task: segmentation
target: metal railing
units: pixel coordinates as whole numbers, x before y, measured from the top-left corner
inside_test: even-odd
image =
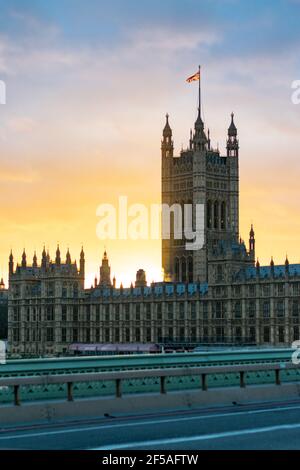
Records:
[[[26,377],[20,377],[0,378],[0,387],[13,387],[13,403],[16,407],[21,405],[21,390],[22,386],[46,386],[55,384],[66,385],[66,400],[70,402],[74,401],[73,385],[82,382],[97,382],[114,381],[115,385],[115,397],[119,399],[122,398],[122,381],[130,379],[142,379],[151,377],[159,378],[159,394],[167,394],[166,378],[176,377],[199,376],[199,389],[206,393],[208,389],[207,377],[210,375],[235,373],[239,375],[239,387],[244,388],[247,386],[246,379],[246,374],[253,372],[274,372],[274,385],[278,386],[281,385],[281,371],[287,370],[300,370],[300,367],[292,364],[275,364],[248,365],[217,366],[184,368],[124,371],[108,372],[86,373],[58,375],[50,375]]]

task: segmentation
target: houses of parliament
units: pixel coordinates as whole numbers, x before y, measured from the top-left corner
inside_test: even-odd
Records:
[[[167,115],[161,143],[162,203],[170,205],[202,204],[205,208],[204,246],[198,250],[187,251],[184,236],[180,239],[162,239],[162,258],[164,282],[147,284],[146,273],[141,269],[137,272],[135,284],[127,288],[117,287],[115,279],[111,280],[108,254],[104,253],[99,275],[92,288],[85,289],[85,256],[82,248],[78,266],[68,251],[63,260],[58,246],[53,261],[44,248],[40,263],[35,253],[30,264],[24,251],[20,264],[15,265],[12,252],[9,259],[8,319],[8,341],[10,357],[67,354],[71,346],[110,343],[155,343],[167,345],[198,346],[212,344],[243,345],[289,345],[300,338],[300,265],[290,264],[287,258],[282,265],[274,265],[273,258],[268,266],[260,266],[255,256],[255,235],[252,225],[247,244],[240,238],[239,223],[239,148],[238,133],[233,114],[229,123],[225,156],[212,147],[209,131],[205,131],[199,105],[197,120],[190,134],[189,146],[178,155],[174,155],[172,130]]]

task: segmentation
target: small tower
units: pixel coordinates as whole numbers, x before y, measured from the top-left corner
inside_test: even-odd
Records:
[[[56,255],[55,262],[56,266],[60,266],[61,264],[61,257],[60,248],[58,244],[57,246]]]
[[[85,256],[83,248],[83,246],[80,253],[80,272],[79,272],[81,277],[84,278],[85,276]]]
[[[0,286],[0,290],[5,290],[5,284],[3,278],[1,278]]]
[[[206,149],[208,142],[207,138],[204,131],[204,124],[201,117],[200,106],[198,110],[198,115],[197,119],[195,123],[195,130],[193,138],[193,142],[194,150],[198,150],[202,151]]]
[[[147,286],[146,275],[145,271],[143,269],[139,269],[136,274],[136,278],[135,287],[145,287]]]
[[[289,276],[289,264],[288,255],[286,255],[285,266],[285,272],[286,276]]]
[[[252,261],[254,262],[255,258],[255,235],[253,227],[253,225],[251,225],[251,229],[249,235],[249,254]]]
[[[100,280],[99,285],[104,287],[112,285],[110,276],[111,270],[110,265],[109,267],[109,262],[106,250],[105,251],[102,260],[102,264],[100,268]]]
[[[173,157],[174,147],[173,141],[172,138],[172,130],[169,124],[169,116],[170,115],[166,114],[166,123],[163,132],[163,137],[161,145],[161,149],[162,155],[163,158],[168,157]]]
[[[37,266],[37,258],[36,251],[34,251],[34,253],[32,267],[37,268],[38,264]]]
[[[70,253],[69,248],[68,248],[66,256],[66,263],[67,265],[71,265],[71,257]]]
[[[47,265],[47,256],[45,248],[45,246],[43,247],[42,258],[41,265],[43,269],[46,269]]]
[[[12,252],[12,250],[11,250],[9,258],[9,275],[10,277],[13,273],[14,269],[14,260]]]
[[[238,157],[239,153],[239,142],[237,138],[237,129],[234,122],[234,113],[232,113],[231,116],[231,123],[228,129],[227,150],[227,156],[229,157],[233,156],[234,157]]]
[[[24,248],[22,256],[22,260],[21,264],[22,268],[26,268],[27,264],[25,249]]]

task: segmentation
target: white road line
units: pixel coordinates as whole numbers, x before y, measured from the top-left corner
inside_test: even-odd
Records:
[[[198,442],[202,441],[219,439],[231,437],[238,437],[248,435],[278,431],[285,430],[298,429],[300,428],[300,424],[289,424],[285,425],[281,425],[258,428],[218,433],[203,435],[194,436],[190,436],[175,438],[161,439],[145,441],[127,443],[127,444],[108,445],[101,447],[89,449],[87,450],[108,450],[127,449],[131,449],[144,448],[150,446],[180,444],[187,442]]]
[[[125,423],[107,425],[103,425],[66,429],[51,431],[46,431],[30,433],[26,433],[26,431],[21,434],[2,436],[0,434],[0,440],[21,439],[25,439],[31,437],[37,437],[55,435],[77,433],[88,431],[92,431],[133,427],[161,424],[165,424],[189,421],[205,420],[217,418],[257,414],[270,413],[300,409],[300,405],[292,406],[272,408],[234,412],[230,412],[199,416],[182,417],[165,419],[147,420]]]

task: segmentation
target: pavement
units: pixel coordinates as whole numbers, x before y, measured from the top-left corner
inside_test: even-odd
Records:
[[[150,415],[124,416],[115,417],[109,416],[93,419],[62,423],[35,425],[0,429],[0,449],[53,450],[183,450],[285,450],[300,449],[300,400],[243,405],[236,404],[231,406],[193,410],[154,413]]]

